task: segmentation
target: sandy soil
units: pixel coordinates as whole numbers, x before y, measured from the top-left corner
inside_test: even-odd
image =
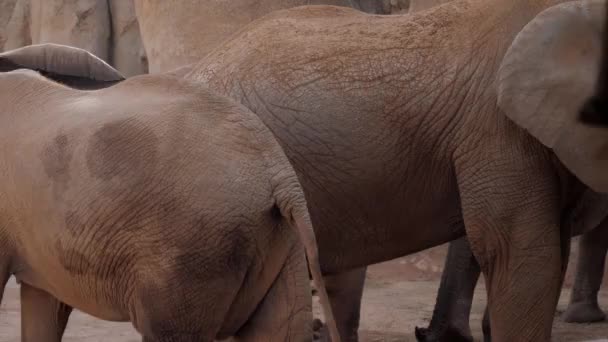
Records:
[[[415,341],[413,334],[414,326],[426,326],[431,316],[438,283],[438,280],[426,281],[415,281],[400,279],[398,271],[410,264],[410,260],[399,259],[394,261],[371,267],[368,276],[364,297],[361,335],[364,342],[375,342],[386,341],[391,342]],[[72,316],[64,341],[69,342],[83,341],[92,342],[140,342],[139,338],[129,323],[112,323],[99,320],[76,311]],[[18,285],[11,281],[6,291],[0,312],[0,342],[19,342],[19,316]],[[600,323],[586,325],[562,323],[557,317],[554,329],[554,341],[581,341],[608,338],[608,323]],[[481,327],[480,323],[485,303],[485,293],[482,284],[477,289],[472,316],[472,326],[476,340],[481,340]],[[565,308],[570,290],[564,289],[557,313]],[[601,293],[601,306],[608,311],[608,288]]]

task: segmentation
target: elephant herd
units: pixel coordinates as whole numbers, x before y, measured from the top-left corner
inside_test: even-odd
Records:
[[[481,273],[485,279],[488,300],[483,331],[487,341],[548,341],[570,251],[570,237],[582,234],[576,282],[565,320],[588,323],[606,318],[597,303],[608,245],[608,34],[603,31],[608,12],[605,0],[238,0],[231,1],[161,0],[0,0],[0,119],[0,173],[4,182],[0,197],[0,297],[11,275],[21,284],[22,342],[60,342],[73,308],[105,320],[130,321],[146,342],[198,342],[232,338],[245,341],[308,341],[313,339],[310,276],[315,282],[326,323],[314,337],[334,341],[358,341],[361,300],[367,266],[451,242],[431,325],[415,331],[418,341],[472,341],[468,320],[474,287]]]

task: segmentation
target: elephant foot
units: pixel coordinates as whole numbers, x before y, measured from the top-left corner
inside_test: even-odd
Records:
[[[415,334],[417,341],[422,342],[453,342],[473,342],[474,340],[470,332],[462,332],[461,330],[454,327],[447,327],[444,329],[437,331],[429,328],[425,328],[415,327]]]
[[[329,333],[326,324],[316,317],[313,321],[313,342],[331,342],[331,338],[329,337]],[[358,342],[358,333],[354,331],[351,335],[341,332],[341,342]]]
[[[565,322],[574,323],[589,323],[603,321],[606,319],[606,315],[599,307],[597,303],[581,302],[577,303],[571,303],[568,307],[566,311],[562,314],[562,318]]]
[[[330,340],[328,336],[328,331],[326,326],[320,319],[316,318],[313,321],[313,342],[330,342]]]

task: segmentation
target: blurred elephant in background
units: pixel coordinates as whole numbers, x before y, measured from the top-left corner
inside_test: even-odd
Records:
[[[149,61],[149,69],[151,73],[163,72],[196,62],[245,25],[273,11],[305,5],[331,5],[351,7],[370,13],[387,14],[397,11],[407,10],[410,0],[247,0],[215,1],[212,5],[199,0],[180,0],[178,7],[174,2],[163,0],[134,0],[142,37]]]
[[[3,28],[4,34],[0,34],[0,45],[5,51],[32,44],[53,43],[73,46],[87,50],[115,67],[125,75],[129,76],[147,73],[147,60],[143,46],[132,0],[4,0],[0,8],[8,12],[0,14],[0,24]]]

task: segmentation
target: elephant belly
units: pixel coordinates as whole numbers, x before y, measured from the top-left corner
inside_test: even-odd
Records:
[[[452,181],[441,184],[425,182],[421,179],[406,189],[400,191],[399,187],[388,184],[384,186],[376,186],[373,190],[357,187],[350,189],[351,193],[347,195],[348,201],[334,201],[331,196],[323,196],[327,192],[315,191],[311,197],[311,212],[319,246],[322,267],[324,272],[332,273],[385,261],[427,249],[455,239],[465,234],[457,188]]]
[[[418,213],[412,213],[400,222],[389,225],[380,225],[376,222],[362,219],[358,222],[344,225],[334,222],[327,224],[343,233],[344,238],[340,240],[334,233],[318,235],[321,262],[324,272],[332,273],[382,262],[410,254],[445,243],[463,236],[465,233],[461,218],[458,214],[450,215],[439,213],[435,215],[422,215]],[[326,236],[331,234],[331,238]]]
[[[129,312],[126,306],[127,300],[116,298],[121,296],[127,292],[118,293],[118,291],[113,293],[106,289],[112,289],[115,282],[109,280],[101,281],[89,279],[85,279],[71,274],[64,269],[49,274],[43,270],[29,270],[21,272],[15,274],[16,279],[20,282],[26,283],[33,287],[46,291],[62,302],[71,306],[81,311],[97,318],[109,321],[123,322],[130,321]]]
[[[112,321],[129,321],[129,299],[126,295],[131,292],[128,288],[132,283],[134,273],[132,269],[128,268],[113,270],[102,267],[109,264],[109,260],[92,251],[85,252],[86,250],[67,243],[61,244],[58,239],[54,249],[43,243],[39,244],[33,241],[24,244],[19,257],[19,269],[14,275],[19,282],[23,282],[49,293],[62,302],[88,314],[101,319]],[[41,239],[42,242],[53,240],[49,235],[48,239]]]

